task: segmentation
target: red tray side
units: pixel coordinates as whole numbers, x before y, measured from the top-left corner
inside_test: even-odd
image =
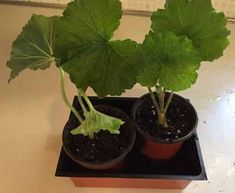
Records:
[[[131,178],[133,179],[127,178],[105,178],[77,177],[71,177],[71,179],[76,187],[96,187],[101,188],[99,187],[110,188],[133,188],[154,189],[183,189],[192,181],[190,180],[174,180],[154,179],[139,179]]]

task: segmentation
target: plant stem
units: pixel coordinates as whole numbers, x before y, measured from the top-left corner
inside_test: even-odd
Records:
[[[90,110],[94,110],[94,107],[91,102],[87,96],[84,92],[84,90],[83,92],[80,88],[79,91],[79,92],[83,97],[85,101],[90,109]]]
[[[148,90],[151,98],[156,109],[158,114],[160,113],[159,105],[158,104],[154,94],[152,91],[150,87],[148,87]]]
[[[94,139],[95,135],[94,137],[94,132],[89,132],[88,135],[89,139]]]
[[[167,101],[166,105],[164,109],[164,113],[166,113],[170,104],[174,93],[172,91]]]
[[[158,115],[158,120],[159,124],[165,127],[167,127],[166,114],[164,110],[165,102],[165,92],[166,92],[164,88],[162,87],[156,86],[156,92],[158,92],[158,96],[160,109]]]
[[[87,113],[87,110],[82,100],[81,96],[83,97],[88,106],[91,111],[94,110],[95,110],[91,102],[85,93],[82,89],[78,89],[78,95],[80,98],[81,99],[77,98],[80,100],[79,102],[82,108],[83,109],[83,107],[86,111]],[[93,131],[91,129],[88,133],[89,140],[90,139],[94,139],[95,136]],[[83,110],[84,112],[85,114],[85,111]]]
[[[78,100],[81,107],[85,116],[86,116],[88,112],[84,104],[80,93],[79,92],[78,90]]]
[[[166,127],[167,127],[166,117],[164,112],[160,112],[160,114],[158,116],[158,120],[160,125]]]
[[[159,96],[160,95],[161,89],[161,87],[157,85],[155,86],[156,92]]]
[[[159,96],[160,110],[163,114],[164,111],[165,97],[165,90],[166,89],[162,88],[160,90]]]
[[[61,91],[62,97],[64,101],[64,102],[73,113],[76,117],[81,124],[83,121],[82,117],[80,115],[75,108],[71,105],[66,96],[64,82],[64,72],[62,68],[63,67],[58,68],[60,69],[61,83]]]

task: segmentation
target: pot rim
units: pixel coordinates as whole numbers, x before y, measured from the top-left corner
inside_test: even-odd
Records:
[[[149,99],[150,99],[150,97],[149,93],[147,93],[140,97],[133,106],[131,113],[131,115],[134,121],[137,132],[146,138],[152,141],[163,144],[171,144],[183,142],[187,140],[191,137],[196,133],[196,129],[198,125],[198,116],[194,106],[190,103],[190,100],[183,97],[179,95],[174,93],[172,100],[172,101],[177,100],[181,102],[184,106],[188,106],[188,110],[189,108],[191,112],[191,114],[193,114],[195,120],[194,121],[194,125],[190,132],[186,135],[180,138],[176,139],[172,141],[161,140],[153,137],[150,135],[143,132],[138,126],[135,121],[136,119],[136,112],[141,104],[145,101]],[[166,92],[166,96],[170,94],[169,92]]]
[[[66,153],[71,159],[77,163],[85,166],[91,168],[103,168],[101,167],[109,165],[111,166],[117,164],[123,160],[129,153],[132,149],[134,145],[136,136],[135,128],[135,124],[133,122],[126,113],[115,107],[108,105],[96,105],[93,107],[98,108],[106,107],[114,109],[119,115],[126,120],[122,120],[128,124],[128,125],[126,129],[129,129],[131,134],[131,136],[128,148],[117,157],[107,161],[103,161],[91,162],[80,159],[76,156],[73,153],[66,144],[65,141],[67,139],[66,137],[68,133],[69,124],[76,119],[76,118],[73,114],[67,122],[64,128],[62,135],[62,143],[63,148]]]

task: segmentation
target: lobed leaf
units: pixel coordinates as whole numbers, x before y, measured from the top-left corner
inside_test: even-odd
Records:
[[[143,43],[142,47],[145,54],[146,59],[146,63],[145,68],[142,74],[137,78],[141,85],[149,87],[152,87],[158,84],[168,90],[177,91],[183,90],[190,87],[196,81],[197,77],[197,71],[200,65],[199,57],[197,52],[194,48],[191,41],[186,37],[180,37],[172,32],[156,33],[150,32],[146,37]]]
[[[27,24],[26,24],[21,33],[13,43],[12,48],[11,56],[8,62],[7,61],[7,65],[11,70],[10,81],[20,74],[19,73],[28,68],[34,70],[40,69],[43,70],[49,67],[52,62],[54,61],[53,54],[56,29],[55,30],[55,25],[58,18],[57,16],[49,17],[38,15],[33,15]]]
[[[136,82],[136,77],[140,70],[143,62],[141,51],[138,47],[136,42],[130,40],[116,41],[111,40],[113,33],[119,26],[122,13],[121,8],[121,3],[117,0],[76,0],[68,4],[63,17],[59,20],[58,25],[59,30],[56,48],[56,54],[59,56],[63,56],[61,59],[61,64],[64,70],[69,73],[72,81],[79,88],[86,90],[89,86],[96,92],[98,96],[103,97],[107,95],[119,95],[127,89],[131,89]]]
[[[160,9],[153,13],[152,18],[152,30],[155,32],[159,32],[172,31],[181,36],[187,36],[193,43],[200,55],[201,61],[212,61],[219,58],[223,55],[223,51],[229,44],[227,37],[230,33],[226,27],[227,21],[225,15],[221,12],[217,13],[213,8],[210,0],[166,0],[165,9]]]

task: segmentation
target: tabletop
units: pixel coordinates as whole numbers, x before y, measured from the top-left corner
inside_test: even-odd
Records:
[[[176,193],[180,192],[189,193],[214,193],[218,192],[233,193],[235,188],[234,184],[235,178],[235,60],[235,23],[229,23],[228,27],[231,31],[229,48],[224,52],[224,56],[220,59],[211,63],[203,63],[199,73],[199,77],[196,83],[192,88],[180,93],[184,97],[189,98],[197,110],[199,117],[198,133],[209,181],[203,181],[193,182],[184,190],[152,190],[114,189],[76,188],[68,178],[56,178],[54,174],[61,146],[61,137],[62,129],[69,115],[69,111],[63,103],[60,94],[59,73],[55,66],[43,72],[26,70],[20,77],[8,84],[9,70],[6,66],[6,62],[9,57],[12,42],[20,32],[22,28],[30,17],[32,13],[48,15],[62,14],[62,9],[41,8],[21,6],[5,5],[0,5],[0,120],[0,192],[7,193],[39,193],[43,192],[58,193],[73,193],[77,192],[84,193],[120,193],[142,192],[151,193]],[[115,38],[131,38],[139,42],[143,40],[150,27],[150,17],[145,17],[125,15],[122,19],[120,28],[115,34]],[[127,91],[123,96],[134,96],[138,97],[148,92],[138,84],[132,89]],[[76,92],[74,87],[67,78],[66,85],[66,90],[71,101]],[[89,90],[88,95],[94,95],[93,90]]]

